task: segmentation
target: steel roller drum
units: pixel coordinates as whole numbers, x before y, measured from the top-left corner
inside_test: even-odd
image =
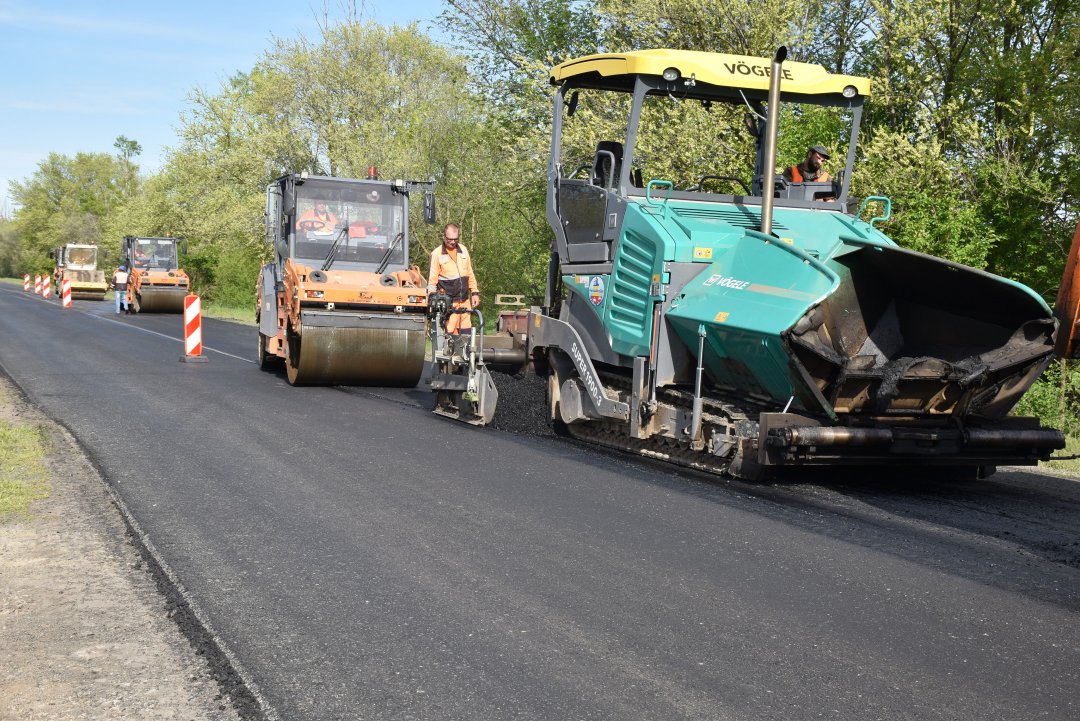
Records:
[[[77,290],[73,288],[71,294],[71,298],[74,300],[88,300],[101,301],[105,299],[106,294],[106,290]]]
[[[184,308],[184,299],[188,292],[187,288],[151,288],[143,287],[136,300],[137,312],[166,313],[182,313]]]
[[[423,316],[369,315],[349,315],[334,318],[305,313],[301,333],[288,335],[288,356],[286,367],[289,382],[294,385],[347,385],[416,386],[424,366],[426,336]],[[326,325],[312,325],[323,321]]]
[[[64,279],[70,281],[71,298],[75,300],[92,300],[103,301],[109,287],[103,271],[69,270],[65,272]]]

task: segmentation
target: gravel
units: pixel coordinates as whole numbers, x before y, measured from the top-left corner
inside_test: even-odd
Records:
[[[32,504],[29,518],[0,525],[0,678],[0,719],[47,721],[66,719],[229,721],[259,717],[253,700],[229,669],[181,599],[162,585],[166,579],[126,523],[102,479],[69,434],[26,403],[5,377],[0,379],[0,419],[42,426],[49,440],[50,497]]]
[[[490,426],[497,429],[515,434],[551,437],[555,435],[549,422],[546,396],[547,380],[531,373],[522,373],[512,376],[501,373],[492,373],[492,377],[498,391],[499,397],[495,415]]]

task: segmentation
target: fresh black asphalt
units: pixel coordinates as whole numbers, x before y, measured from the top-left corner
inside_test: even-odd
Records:
[[[0,367],[34,402],[76,435],[225,647],[261,693],[268,716],[292,721],[344,719],[532,719],[779,720],[804,719],[1071,719],[1080,717],[1080,483],[1033,473],[1005,470],[984,483],[860,478],[763,486],[709,478],[600,451],[546,435],[474,428],[432,416],[427,393],[420,389],[295,388],[254,366],[255,328],[203,319],[207,364],[180,363],[182,319],[175,315],[113,316],[111,304],[79,301],[69,310],[0,283]]]

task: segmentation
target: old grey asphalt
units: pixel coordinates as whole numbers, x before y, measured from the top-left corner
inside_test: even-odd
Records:
[[[880,482],[867,478],[760,486],[703,478],[540,435],[475,429],[431,416],[422,390],[294,388],[254,366],[255,329],[204,320],[208,364],[182,364],[179,316],[114,317],[110,304],[78,301],[72,311],[0,285],[0,366],[34,402],[75,434],[263,699],[268,716],[289,720],[372,719],[1076,719],[1080,676],[1080,491],[1073,481],[1017,471],[1003,472],[986,483]]]

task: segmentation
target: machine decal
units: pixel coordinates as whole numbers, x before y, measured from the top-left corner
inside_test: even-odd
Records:
[[[731,277],[714,274],[704,281],[703,286],[713,286],[753,292],[803,301],[812,301],[817,298],[814,294],[792,289],[760,284]]]
[[[705,286],[712,286],[725,287],[737,290],[744,290],[752,286],[751,282],[729,277],[718,275],[712,275],[702,284]]]
[[[713,255],[713,247],[695,247],[693,253],[694,260],[705,259],[711,259]]]
[[[760,64],[750,65],[744,62],[732,63],[725,62],[723,65],[728,72],[733,75],[737,73],[741,75],[754,75],[760,77],[771,77],[771,67],[764,64]],[[789,69],[785,68],[781,71],[780,77],[785,80],[794,80],[794,76]]]
[[[586,360],[576,341],[571,343],[570,352],[572,358],[579,372],[579,374],[596,406],[599,408],[602,396],[595,376],[592,372],[591,366]]]
[[[588,284],[589,296],[589,300],[594,306],[598,306],[602,304],[604,300],[606,290],[604,280],[602,276],[592,276],[589,280]]]
[[[714,322],[725,323],[731,313],[725,311],[719,311],[714,318]]]

